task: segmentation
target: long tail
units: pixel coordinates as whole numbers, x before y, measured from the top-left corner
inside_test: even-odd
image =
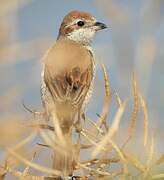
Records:
[[[71,176],[73,173],[74,168],[76,163],[77,157],[74,146],[72,140],[72,129],[73,121],[74,117],[68,113],[69,114],[64,113],[65,115],[58,114],[60,118],[59,119],[59,127],[61,131],[61,135],[62,137],[61,139],[59,134],[58,133],[57,143],[57,144],[59,148],[54,149],[54,153],[53,168],[57,170],[60,170],[64,176]]]
[[[71,176],[73,173],[74,168],[76,161],[75,153],[74,152],[74,148],[72,142],[71,136],[68,134],[64,134],[63,137],[64,137],[64,141],[65,141],[64,145],[61,145],[61,149],[55,149],[54,151],[53,168],[57,170],[60,170],[64,176]]]

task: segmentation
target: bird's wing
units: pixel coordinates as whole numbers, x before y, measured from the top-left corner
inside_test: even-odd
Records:
[[[45,82],[48,89],[51,94],[52,97],[55,102],[63,102],[68,101],[73,105],[78,107],[81,106],[88,91],[93,77],[93,69],[92,58],[93,58],[89,51],[85,48],[78,45],[73,42],[67,41],[69,42],[58,42],[51,51],[46,58],[45,62],[44,79]]]

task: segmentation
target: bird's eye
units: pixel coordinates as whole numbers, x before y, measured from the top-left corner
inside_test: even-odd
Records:
[[[81,27],[84,26],[85,22],[84,24],[84,21],[79,21],[78,20],[77,25]]]

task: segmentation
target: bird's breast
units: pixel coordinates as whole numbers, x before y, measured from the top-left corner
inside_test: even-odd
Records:
[[[95,74],[95,68],[94,55],[91,47],[85,47],[71,41],[61,42],[56,43],[50,50],[45,58],[44,63],[44,67],[42,77],[42,99],[44,104],[48,103],[52,99],[56,102],[61,102],[65,103],[66,94],[68,94],[70,100],[70,104],[72,104],[85,108],[88,103],[92,93],[93,85],[93,81]],[[72,88],[71,92],[67,93],[67,90]]]

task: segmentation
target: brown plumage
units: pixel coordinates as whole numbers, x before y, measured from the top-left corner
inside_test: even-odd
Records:
[[[89,89],[91,82],[93,78],[93,57],[87,49],[73,41],[68,39],[61,39],[55,44],[49,52],[45,60],[44,77],[44,81],[50,93],[53,100],[54,106],[58,119],[62,119],[60,121],[62,127],[66,126],[65,130],[69,130],[69,129],[73,123],[75,116],[79,117],[78,116],[82,107],[83,102]]]
[[[54,150],[55,157],[54,160],[54,168],[63,171],[65,168],[65,175],[71,175],[73,170],[72,167],[76,160],[71,139],[71,129],[74,123],[80,121],[81,116],[90,97],[92,89],[94,74],[94,56],[90,44],[93,36],[98,30],[106,28],[105,24],[97,22],[95,18],[91,14],[77,11],[73,11],[66,15],[63,21],[59,30],[59,34],[56,42],[46,55],[43,62],[42,83],[41,91],[43,104],[48,119],[51,119],[54,114],[58,121],[66,143],[66,147],[70,147],[67,152],[63,154],[58,152]]]
[[[73,25],[75,26],[68,26],[67,28],[68,22],[72,22],[72,21],[80,18],[81,19],[82,19],[86,21],[96,22],[96,20],[91,14],[84,12],[75,11],[71,11],[71,12],[67,14],[64,18],[60,28],[59,30],[60,36],[61,36],[65,35],[64,36],[69,33],[73,31],[76,28],[80,28],[80,27]]]

